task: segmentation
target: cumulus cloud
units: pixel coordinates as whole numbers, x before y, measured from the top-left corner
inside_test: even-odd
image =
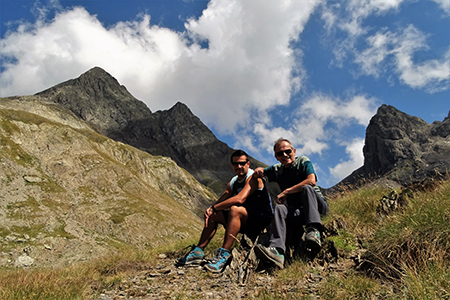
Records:
[[[364,161],[363,152],[362,150],[364,145],[364,139],[356,138],[349,143],[343,143],[342,145],[346,147],[345,152],[348,154],[349,158],[347,161],[342,161],[334,167],[329,169],[331,175],[335,182],[336,183],[344,178],[363,165]]]
[[[376,111],[377,100],[363,95],[355,95],[351,96],[347,99],[334,98],[323,94],[317,94],[306,100],[296,111],[286,123],[292,125],[287,128],[281,127],[270,127],[266,124],[257,123],[254,127],[254,131],[263,145],[268,145],[265,150],[272,154],[272,147],[273,143],[277,138],[282,137],[289,139],[297,148],[299,152],[306,155],[315,154],[320,154],[329,147],[332,141],[348,139],[340,133],[345,129],[357,125],[366,127]],[[360,153],[362,158],[362,149]]]
[[[33,24],[26,24],[15,32],[10,32],[1,42],[0,46],[3,68],[0,78],[1,96],[34,93],[58,83],[65,79],[73,78],[95,66],[100,66],[113,75],[139,99],[143,101],[153,110],[170,108],[177,101],[183,101],[206,123],[222,133],[232,133],[238,125],[245,127],[251,120],[251,112],[261,115],[273,106],[289,104],[291,94],[299,90],[302,80],[302,72],[290,43],[298,38],[318,0],[302,1],[220,1],[212,0],[199,19],[191,19],[186,24],[186,31],[181,33],[151,24],[151,15],[143,15],[133,21],[121,22],[110,28],[105,28],[95,16],[91,15],[82,7],[59,11],[53,20],[47,22],[43,16]],[[48,11],[40,9],[42,16]]]

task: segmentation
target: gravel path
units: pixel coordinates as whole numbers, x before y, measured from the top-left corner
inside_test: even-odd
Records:
[[[193,267],[177,267],[174,263],[176,258],[171,255],[161,254],[155,265],[124,279],[111,290],[104,290],[96,300],[129,299],[140,299],[144,300],[157,299],[252,299],[268,295],[276,296],[282,299],[289,299],[290,296],[294,297],[305,296],[311,299],[319,299],[318,289],[328,276],[337,276],[355,266],[354,259],[335,258],[316,258],[308,263],[308,270],[303,278],[289,281],[280,279],[278,275],[280,271],[271,269],[260,271],[261,265],[257,267],[258,261],[252,257],[253,253],[247,259],[248,252],[244,253],[234,250],[233,255],[233,260],[223,273],[215,274],[203,270],[201,266]]]

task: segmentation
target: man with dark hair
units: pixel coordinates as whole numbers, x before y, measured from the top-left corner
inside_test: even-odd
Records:
[[[255,239],[262,230],[269,225],[273,217],[273,210],[271,200],[267,189],[262,179],[250,176],[255,172],[250,168],[250,163],[247,153],[241,150],[236,150],[231,156],[231,166],[235,174],[236,174],[227,185],[226,189],[216,202],[213,203],[204,213],[205,224],[197,246],[193,246],[187,255],[178,259],[177,264],[184,265],[198,264],[202,262],[204,257],[204,249],[216,233],[218,224],[222,224],[225,228],[225,235],[222,247],[218,249],[214,257],[209,263],[205,265],[206,269],[213,272],[221,272],[225,267],[230,256],[230,249],[238,233],[246,233],[251,239]]]
[[[268,180],[277,182],[280,187],[281,193],[277,197],[269,247],[265,247],[261,245],[255,246],[255,252],[259,258],[269,261],[281,268],[284,268],[284,255],[286,248],[286,236],[287,226],[301,233],[304,231],[303,226],[305,224],[305,247],[315,251],[320,250],[321,246],[320,232],[322,231],[321,215],[326,215],[329,209],[328,205],[319,188],[316,184],[317,178],[311,161],[305,156],[295,157],[296,151],[291,142],[286,139],[280,138],[275,142],[274,147],[275,158],[280,162],[267,168],[257,168],[254,173],[253,177],[261,178],[266,175]]]

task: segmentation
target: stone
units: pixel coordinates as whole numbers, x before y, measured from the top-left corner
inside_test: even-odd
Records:
[[[382,105],[371,119],[366,131],[365,144],[363,150],[365,164],[335,186],[327,190],[326,195],[349,186],[356,186],[372,182],[398,183],[402,186],[407,186],[431,178],[442,178],[450,169],[450,114],[441,122],[437,121],[429,125],[423,120],[400,111],[392,106]]]
[[[24,254],[20,256],[16,259],[16,260],[14,265],[17,267],[27,267],[31,266],[34,262],[34,259],[27,255],[28,254]]]

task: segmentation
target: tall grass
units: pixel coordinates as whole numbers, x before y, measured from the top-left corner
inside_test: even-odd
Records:
[[[417,269],[419,273],[430,268],[430,266],[444,263],[450,259],[450,180],[440,182],[430,191],[424,191],[416,192],[414,196],[409,200],[409,204],[403,212],[393,214],[387,218],[378,229],[373,240],[368,246],[368,259],[372,260],[380,268],[388,275],[399,278],[404,275],[404,269],[409,268]]]
[[[437,183],[427,185],[426,189],[411,187],[413,193],[409,193],[408,204],[401,210],[395,211],[383,219],[377,218],[376,209],[380,199],[390,191],[382,189],[366,188],[344,194],[337,198],[335,202],[330,203],[330,215],[327,219],[328,222],[338,219],[344,220],[345,228],[341,229],[341,235],[353,234],[357,237],[364,240],[364,247],[367,251],[363,257],[366,263],[362,267],[363,272],[348,275],[343,278],[330,278],[322,287],[321,296],[326,299],[340,298],[349,299],[369,298],[382,299],[450,299],[450,224],[450,181],[448,177]],[[356,289],[363,286],[366,292]],[[389,286],[393,286],[393,292],[389,292]],[[383,290],[388,292],[380,294]]]
[[[92,268],[85,268],[78,266],[57,270],[3,270],[0,274],[0,299],[22,300],[45,299],[86,299],[90,284],[95,281],[99,274],[92,271]]]

